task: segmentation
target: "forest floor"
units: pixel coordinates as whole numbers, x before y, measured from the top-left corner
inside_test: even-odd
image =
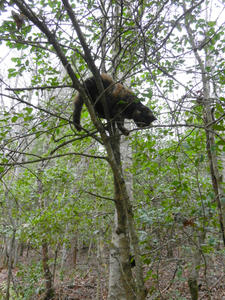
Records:
[[[56,276],[54,287],[55,289],[55,295],[54,300],[91,300],[96,299],[103,300],[107,300],[108,268],[107,264],[105,264],[100,267],[98,266],[96,257],[92,257],[87,260],[83,254],[78,260],[76,268],[72,272],[68,273],[64,276],[63,280]],[[149,290],[148,300],[187,300],[191,299],[189,292],[187,281],[188,272],[188,268],[182,265],[182,271],[174,259],[167,260],[165,256],[160,262],[151,266],[151,272],[149,267],[145,265],[145,270],[146,274],[151,274],[150,278],[146,281],[146,285]],[[207,276],[205,276],[205,269],[200,267],[199,288],[199,296],[198,300],[225,300],[225,267],[224,260],[220,257],[216,257],[208,263],[207,270]],[[7,278],[7,269],[0,269],[0,300],[3,299],[3,294],[6,286]],[[14,268],[13,271],[14,284],[18,285],[20,280],[18,268]],[[43,293],[40,292],[30,298],[24,298],[27,300],[39,300],[43,299]],[[11,296],[10,300],[24,299],[23,297],[18,297],[14,296]],[[23,264],[27,264],[26,260]],[[69,263],[67,267],[69,271]]]

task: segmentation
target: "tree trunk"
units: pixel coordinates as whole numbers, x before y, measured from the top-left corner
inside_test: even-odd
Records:
[[[46,290],[44,300],[49,300],[53,298],[54,292],[52,286],[52,275],[49,266],[48,248],[48,246],[46,242],[44,241],[42,245],[42,264],[44,273],[45,283]]]
[[[42,243],[42,265],[44,274],[45,284],[46,291],[45,292],[44,300],[48,300],[52,299],[54,292],[52,285],[52,275],[49,266],[49,265],[48,244],[44,237]],[[40,195],[39,202],[40,208],[44,210],[46,205],[45,204],[45,199],[42,198],[43,194],[43,189],[42,178],[41,178],[44,167],[44,163],[42,161],[42,165],[39,167],[38,174],[38,178],[37,182],[38,188],[38,195]]]
[[[115,222],[112,237],[112,243],[110,257],[110,270],[109,293],[108,300],[124,300],[122,299],[131,300],[136,299],[141,300],[146,298],[146,291],[144,285],[142,267],[139,248],[138,241],[134,226],[132,208],[124,179],[122,172],[120,152],[120,139],[115,137],[113,138],[112,147],[114,153],[118,168],[114,174],[114,195],[116,209],[115,218]],[[131,270],[130,257],[131,252],[130,249],[130,238],[133,247],[136,264],[136,283]]]
[[[205,233],[203,232],[198,234],[201,236],[198,236],[194,230],[194,228],[190,233],[190,240],[192,244],[194,240],[194,243],[192,247],[190,245],[191,257],[188,280],[188,284],[192,300],[197,300],[198,298],[198,287],[199,273],[199,269],[201,261],[201,246],[204,242],[205,238]]]
[[[8,256],[8,241],[4,236],[3,238],[3,248],[2,253],[0,257],[0,267],[3,268],[7,268],[8,266],[9,257]]]
[[[77,236],[74,236],[71,241],[71,250],[72,260],[72,264],[74,269],[76,268],[77,260]]]
[[[213,188],[215,196],[215,200],[217,204],[219,219],[220,226],[224,247],[225,245],[225,201],[222,201],[223,194],[223,190],[222,183],[220,179],[221,178],[219,173],[217,152],[216,151],[215,134],[212,127],[213,121],[212,108],[210,98],[210,80],[207,74],[207,68],[211,66],[210,57],[207,48],[205,48],[205,60],[203,60],[196,49],[197,41],[195,41],[195,38],[189,23],[187,11],[185,1],[183,1],[183,8],[185,13],[187,14],[185,20],[185,25],[188,35],[190,43],[193,49],[196,60],[201,71],[202,89],[202,103],[204,111],[204,121],[206,136],[206,146],[208,158],[210,166],[210,171],[212,183]]]
[[[197,279],[195,275],[196,274],[191,274],[194,276],[189,277],[188,282],[190,292],[192,300],[198,300],[198,284]],[[194,267],[193,270],[194,272]]]
[[[13,230],[13,234],[11,240],[9,251],[8,269],[7,283],[6,292],[6,300],[9,300],[10,298],[10,284],[12,276],[13,257],[13,252],[15,241],[15,236],[16,230]]]
[[[111,245],[110,258],[110,264],[109,293],[108,300],[135,300],[136,298],[135,284],[131,270],[131,267],[129,259],[130,251],[129,239],[127,227],[128,222],[127,219],[127,205],[125,195],[123,194],[123,190],[122,186],[125,186],[125,181],[121,182],[117,176],[117,174],[114,174],[114,196],[116,209],[115,216],[115,221],[113,229]],[[115,136],[112,143],[113,150],[117,164],[121,172],[120,144],[120,138]]]

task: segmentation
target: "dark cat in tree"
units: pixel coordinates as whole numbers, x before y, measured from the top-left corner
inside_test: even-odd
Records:
[[[97,114],[100,118],[104,118],[111,122],[112,122],[113,128],[115,128],[115,123],[124,135],[128,135],[129,131],[124,127],[124,119],[132,119],[138,127],[142,128],[150,125],[156,118],[151,110],[147,106],[143,105],[133,93],[128,89],[121,84],[115,82],[110,75],[106,74],[101,74],[101,77],[104,89],[106,104],[107,102],[107,109],[104,109],[104,106],[100,97],[94,77],[91,77],[85,80],[83,86],[93,105]],[[84,102],[80,94],[75,97],[74,103],[73,122],[75,127],[79,132],[81,129],[80,121],[81,113]]]

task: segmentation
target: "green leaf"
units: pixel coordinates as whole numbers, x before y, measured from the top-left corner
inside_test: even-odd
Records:
[[[225,197],[221,197],[221,204],[223,204],[224,206],[225,202]]]
[[[213,124],[213,129],[219,131],[224,131],[225,129],[225,127],[221,125],[215,124],[214,126]]]
[[[27,111],[28,114],[31,114],[33,110],[33,108],[31,107],[25,107],[23,110]]]
[[[8,68],[8,78],[15,77],[18,75],[18,71],[14,68],[10,68],[9,70]]]
[[[14,116],[11,118],[11,122],[14,123],[18,120],[18,116]]]
[[[212,27],[216,25],[216,21],[208,21],[208,26]]]

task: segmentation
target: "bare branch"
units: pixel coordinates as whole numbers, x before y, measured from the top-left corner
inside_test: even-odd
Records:
[[[14,91],[14,92],[18,91],[35,90],[42,90],[51,89],[66,88],[73,88],[73,86],[71,85],[60,85],[56,86],[46,86],[40,87],[42,86],[38,87],[31,87],[25,88],[27,87],[19,88],[6,88],[6,90],[10,91]]]
[[[57,158],[67,156],[71,156],[73,155],[86,157],[98,159],[102,159],[107,160],[107,157],[103,156],[97,156],[81,153],[73,152],[69,152],[69,153],[54,155],[56,156],[42,157],[39,159],[34,160],[30,161],[17,162],[7,163],[0,163],[0,166],[14,166],[30,164],[37,163],[45,161],[48,161]]]

